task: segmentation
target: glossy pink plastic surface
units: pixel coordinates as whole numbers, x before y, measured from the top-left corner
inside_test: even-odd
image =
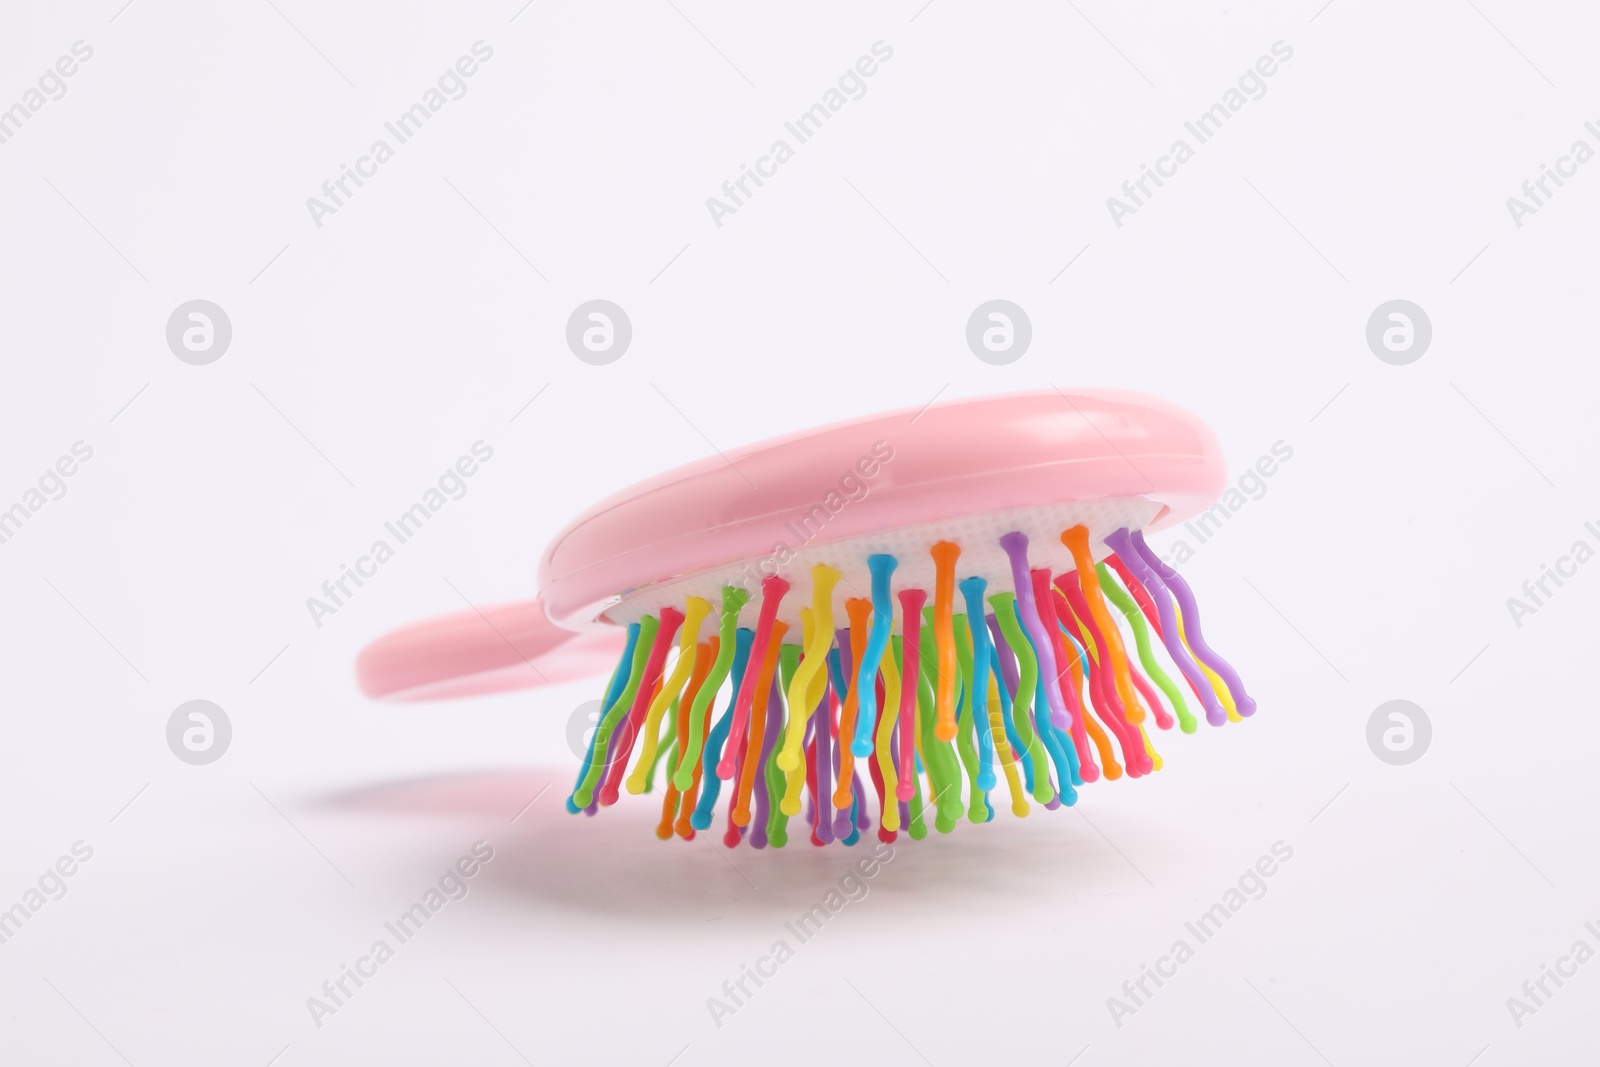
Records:
[[[892,459],[878,462],[867,495],[834,515],[813,545],[841,541],[867,533],[980,513],[1070,501],[1143,498],[1164,506],[1152,529],[1180,521],[1208,505],[1222,491],[1227,471],[1217,438],[1199,417],[1162,399],[1138,393],[1106,390],[1054,390],[961,400],[862,418],[738,448],[658,475],[598,503],[556,537],[539,564],[540,593],[551,620],[563,627],[587,629],[619,595],[661,581],[764,556],[794,536],[785,526],[804,515],[847,474],[861,477],[859,465],[892,450]]]
[[[362,651],[356,664],[358,683],[366,696],[398,701],[418,701],[476,695],[575,680],[612,670],[624,646],[623,630],[613,627],[578,633],[556,627],[547,618],[541,602],[537,599],[456,613],[403,627],[378,639]]]

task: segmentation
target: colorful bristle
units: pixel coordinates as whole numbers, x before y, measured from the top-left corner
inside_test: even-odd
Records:
[[[784,848],[795,816],[813,844],[856,844],[875,822],[879,841],[948,833],[962,820],[990,822],[1002,787],[1014,816],[1076,804],[1084,784],[1140,777],[1162,768],[1150,734],[1178,727],[1186,734],[1197,730],[1179,676],[1215,727],[1250,716],[1256,710],[1237,673],[1206,641],[1188,583],[1152,551],[1137,529],[1121,528],[1105,537],[1098,561],[1088,528],[1078,524],[1060,532],[1072,569],[1030,568],[1028,536],[1013,530],[998,539],[1007,566],[998,574],[960,574],[961,546],[939,540],[914,567],[902,567],[909,556],[878,552],[865,556],[871,595],[845,598],[838,629],[835,592],[844,572],[823,562],[809,568],[809,607],[782,611],[791,582],[774,575],[761,581],[753,626],[739,622],[751,592],[724,584],[718,605],[694,595],[631,622],[567,807],[592,814],[629,794],[653,792],[658,765],[667,765],[657,837],[690,839],[719,821],[725,847]],[[929,575],[934,589],[895,586],[896,572]],[[715,633],[701,633],[715,612]]]
[[[791,586],[779,576],[769,576],[761,582],[762,597],[759,617],[750,652],[751,659],[758,664],[764,663],[775,624],[782,599]],[[734,755],[742,744],[757,693],[758,671],[747,674],[735,700],[728,749],[717,769],[717,776],[723,779],[732,778],[734,771]],[[770,672],[765,676],[770,680]]]

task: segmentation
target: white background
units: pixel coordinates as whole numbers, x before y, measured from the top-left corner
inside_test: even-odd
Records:
[[[1600,872],[1592,848],[1594,698],[1586,677],[1600,567],[1588,567],[1518,628],[1505,602],[1600,519],[1592,432],[1597,162],[1516,227],[1505,203],[1600,118],[1595,16],[1582,5],[1488,1],[1192,4],[715,4],[187,2],[8,5],[0,29],[0,108],[82,39],[94,56],[0,151],[0,506],[10,506],[78,439],[95,455],[0,551],[0,907],[10,906],[78,839],[94,856],[0,951],[0,1061],[34,1064],[824,1063],[973,1063],[1502,1064],[1592,1059],[1600,965],[1585,967],[1519,1028],[1505,1002],[1600,920]],[[403,621],[533,594],[536,558],[551,535],[597,497],[708,451],[855,414],[1046,384],[1127,386],[1171,397],[1214,425],[1237,477],[1280,440],[1294,456],[1187,566],[1212,638],[1260,699],[1254,722],[1160,740],[1168,768],[1154,778],[1086,787],[1079,807],[914,842],[720,1030],[705,1003],[839,879],[852,855],[798,844],[778,854],[654,840],[654,804],[622,803],[592,821],[567,817],[567,718],[601,683],[400,709],[364,700],[350,669],[360,647]],[[304,603],[480,438],[495,455],[455,500],[319,630]],[[478,839],[496,850],[485,870],[337,1014],[315,1026],[305,1004]],[[1294,859],[1138,1013],[1115,1026],[1107,1002],[1280,839]],[[1116,227],[1105,203],[1281,39],[1294,57],[1142,210]],[[881,39],[894,57],[745,207],[716,227],[704,204]],[[343,209],[314,226],[305,204],[480,39],[494,57]],[[1018,363],[989,367],[965,347],[966,316],[995,296],[1027,309],[1035,340]],[[1372,309],[1395,297],[1417,302],[1433,320],[1432,348],[1407,367],[1380,363],[1363,337]],[[626,308],[635,340],[618,363],[586,366],[564,344],[567,315],[596,296]],[[235,737],[219,763],[188,767],[166,748],[167,716],[194,697],[223,706]],[[1367,717],[1393,697],[1423,706],[1435,733],[1423,760],[1392,768],[1367,750]],[[235,336],[219,362],[190,367],[166,348],[167,316],[194,297],[223,306]]]

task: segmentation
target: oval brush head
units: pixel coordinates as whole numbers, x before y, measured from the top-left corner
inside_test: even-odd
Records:
[[[1151,633],[1214,726],[1255,709],[1231,668],[1206,645],[1189,588],[1144,544],[1143,529],[1184,519],[1219,494],[1226,473],[1215,437],[1197,418],[1163,401],[1128,393],[1084,391],[983,398],[857,420],[735,450],[661,475],[598,504],[556,537],[540,565],[542,597],[557,624],[615,623],[629,633],[568,808],[592,811],[665,780],[660,837],[708,829],[726,788],[726,844],[783,845],[789,819],[803,812],[813,843],[854,842],[877,811],[880,837],[951,830],[961,817],[988,822],[1001,779],[1014,814],[1072,803],[1084,782],[1148,774],[1160,765],[1145,726],[1195,728],[1186,697],[1159,661]]]
[[[1111,391],[1054,391],[960,401],[846,422],[738,449],[667,472],[599,503],[558,534],[541,561],[538,619],[548,632],[621,633],[624,641],[567,808],[592,814],[629,793],[663,792],[658,837],[689,837],[709,828],[725,791],[724,843],[782,847],[794,817],[803,815],[812,843],[855,843],[876,814],[880,840],[991,820],[1000,784],[1014,814],[1075,803],[1080,785],[1160,770],[1147,728],[1196,730],[1191,699],[1216,726],[1255,710],[1236,673],[1206,645],[1190,588],[1144,543],[1143,530],[1182,521],[1221,492],[1226,472],[1216,438],[1197,417],[1154,397]]]

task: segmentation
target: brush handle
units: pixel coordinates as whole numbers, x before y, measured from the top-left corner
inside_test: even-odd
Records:
[[[627,637],[623,627],[607,626],[579,632],[562,629],[549,620],[540,599],[474,608],[402,627],[375,640],[360,653],[356,666],[357,682],[367,697],[396,701],[438,700],[543,686],[604,674],[613,669]]]

